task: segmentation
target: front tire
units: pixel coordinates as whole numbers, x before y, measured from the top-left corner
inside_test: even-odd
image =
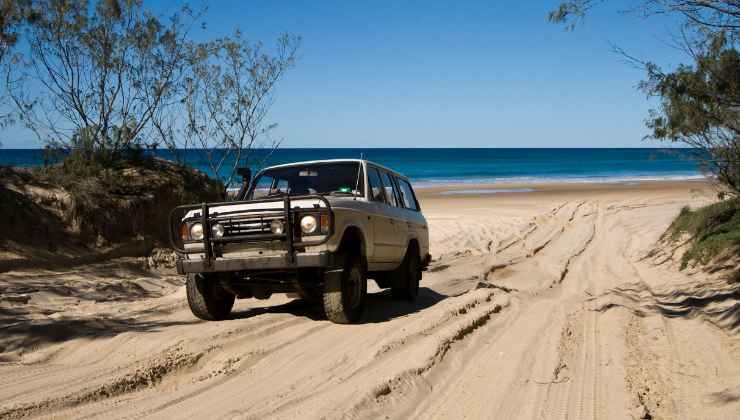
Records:
[[[364,259],[358,256],[351,256],[346,258],[343,269],[326,271],[324,282],[323,304],[325,313],[330,321],[340,324],[347,324],[357,322],[364,312],[365,302],[367,291],[367,280]]]
[[[188,273],[186,279],[186,290],[188,303],[192,312],[197,318],[210,321],[222,320],[227,319],[231,312],[235,301],[235,296],[222,288],[217,277],[213,275],[206,275],[198,273]]]

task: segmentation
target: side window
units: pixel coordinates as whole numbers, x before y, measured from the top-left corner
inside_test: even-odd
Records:
[[[274,194],[277,193],[284,193],[286,194],[290,192],[290,186],[287,179],[278,179],[276,185],[274,185],[272,191],[270,192]]]
[[[381,202],[386,202],[380,176],[377,169],[369,167],[368,170],[369,194],[371,200]]]
[[[404,207],[411,210],[417,211],[418,207],[416,199],[413,191],[409,182],[403,179],[397,178],[396,177],[402,202]]]
[[[385,192],[386,198],[389,204],[395,207],[399,206],[397,199],[398,194],[395,186],[390,175],[386,172],[384,170],[381,175],[382,180]]]
[[[273,185],[274,179],[269,176],[261,176],[257,182],[254,186],[252,195],[251,199],[258,199],[266,197],[271,191]]]

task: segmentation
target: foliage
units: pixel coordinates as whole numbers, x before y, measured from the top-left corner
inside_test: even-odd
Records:
[[[38,16],[33,23],[26,26],[25,37],[30,53],[22,58],[22,70],[9,86],[10,94],[16,104],[22,121],[44,144],[66,148],[83,144],[94,150],[106,150],[114,155],[143,142],[154,113],[175,99],[173,85],[177,83],[183,69],[187,24],[182,21],[187,17],[192,21],[190,9],[184,8],[163,22],[142,6],[141,0],[101,0],[92,5],[88,1],[38,0],[32,5]],[[44,87],[38,95],[30,95],[29,83]]]
[[[185,114],[187,116],[185,138],[205,150],[212,177],[222,180],[226,186],[230,185],[239,166],[247,166],[250,158],[250,151],[255,148],[275,149],[279,142],[272,139],[269,134],[276,124],[268,124],[265,120],[272,101],[271,94],[276,83],[295,62],[300,38],[284,35],[279,38],[275,55],[265,54],[260,43],[249,43],[238,30],[233,36],[222,38],[199,46],[191,52],[192,71],[186,79]],[[220,176],[221,170],[229,161],[231,165],[224,178]]]
[[[696,262],[706,264],[723,253],[733,249],[740,250],[740,198],[734,198],[694,210],[684,207],[679,215],[673,222],[667,232],[668,238],[675,241],[685,234],[690,235],[690,244],[688,250],[682,255],[681,268],[687,267],[689,263]]]
[[[22,23],[33,18],[30,13],[30,6],[31,0],[0,0],[0,61],[1,63],[7,54],[18,41],[18,31]]]
[[[33,174],[36,182],[62,189],[69,197],[69,204],[65,207],[63,221],[83,244],[110,243],[125,241],[139,237],[150,238],[162,245],[167,245],[169,211],[175,206],[197,202],[222,200],[223,185],[190,168],[158,159],[143,156],[139,161],[119,161],[114,164],[104,165],[95,160],[88,160],[84,154],[73,152],[59,163],[37,169]]]
[[[260,43],[249,43],[238,31],[232,36],[204,42],[195,42],[189,33],[200,21],[203,10],[196,12],[185,5],[166,18],[160,18],[144,6],[142,0],[21,0],[7,5],[22,4],[17,15],[34,17],[17,19],[7,26],[8,40],[15,42],[20,26],[25,54],[17,53],[4,81],[20,120],[47,148],[61,150],[63,156],[84,156],[104,166],[119,161],[126,161],[143,150],[163,145],[175,152],[181,148],[200,147],[205,148],[213,177],[227,171],[223,180],[230,183],[238,166],[248,163],[251,148],[277,146],[269,134],[274,125],[266,122],[275,84],[295,62],[299,38],[286,35],[279,37],[275,55],[265,52]],[[234,165],[227,169],[224,163],[232,161]]]
[[[621,11],[637,14],[646,17],[656,15],[675,14],[681,16],[687,24],[696,28],[702,28],[708,35],[718,31],[740,31],[740,25],[737,20],[740,16],[740,3],[736,0],[631,0],[621,4]],[[592,8],[605,2],[605,0],[570,0],[562,3],[554,10],[549,13],[549,20],[554,23],[565,24],[568,29],[574,29]]]
[[[18,31],[22,24],[32,18],[27,15],[29,10],[30,0],[0,0],[0,69],[3,69],[3,73],[7,73],[6,65],[7,67],[6,58],[12,49],[18,42]],[[0,85],[0,129],[6,126],[13,123],[12,114],[7,112],[6,95],[5,88]]]
[[[660,98],[660,108],[651,111],[645,123],[651,131],[650,138],[681,143],[700,149],[701,155],[710,157],[703,162],[704,166],[727,192],[736,195],[740,194],[740,54],[737,49],[740,38],[740,2],[733,0],[634,0],[623,11],[640,14],[645,17],[660,14],[673,14],[683,18],[676,43],[691,60],[691,65],[681,65],[673,71],[665,72],[654,62],[634,58],[619,48],[615,49],[633,63],[644,69],[648,77],[639,86],[646,94]],[[571,0],[563,3],[548,15],[551,21],[564,24],[570,29],[574,28],[590,9],[603,2],[596,0]]]
[[[694,66],[682,66],[670,73],[663,73],[654,67],[650,67],[648,78],[642,85],[645,91],[661,98],[661,108],[657,111],[653,110],[646,124],[652,131],[652,137],[658,139],[679,142],[707,151],[711,158],[704,162],[708,170],[716,176],[718,182],[736,194],[740,194],[740,54],[736,49],[727,47],[727,41],[719,34],[704,51],[696,54]]]

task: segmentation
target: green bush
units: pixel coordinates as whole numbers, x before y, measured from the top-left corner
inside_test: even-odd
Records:
[[[102,240],[109,243],[125,241],[137,238],[149,238],[165,246],[168,238],[168,218],[170,210],[178,205],[208,201],[222,201],[224,189],[222,184],[189,167],[149,156],[134,149],[124,158],[112,158],[106,154],[82,152],[78,150],[67,154],[57,163],[36,170],[35,175],[44,182],[62,189],[69,194],[70,207],[65,211],[65,222],[72,231],[76,231],[83,242],[94,244]]]
[[[676,240],[685,234],[690,235],[690,246],[682,257],[681,269],[685,268],[691,262],[697,262],[701,264],[707,264],[714,258],[726,252],[738,252],[740,248],[740,198],[736,197],[693,210],[685,206],[669,228],[667,233],[669,240]]]

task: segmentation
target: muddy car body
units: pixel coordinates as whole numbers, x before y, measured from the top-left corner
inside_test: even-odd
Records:
[[[396,298],[415,299],[421,274],[430,260],[427,224],[408,178],[394,171],[366,160],[329,160],[294,163],[267,168],[259,172],[252,182],[247,182],[234,201],[177,207],[171,217],[173,244],[178,253],[177,270],[187,276],[188,301],[194,314],[202,319],[215,320],[228,317],[235,298],[269,298],[272,293],[297,293],[305,299],[322,303],[328,319],[340,323],[354,322],[360,319],[364,306],[368,278],[374,279],[381,288],[390,288]]]

